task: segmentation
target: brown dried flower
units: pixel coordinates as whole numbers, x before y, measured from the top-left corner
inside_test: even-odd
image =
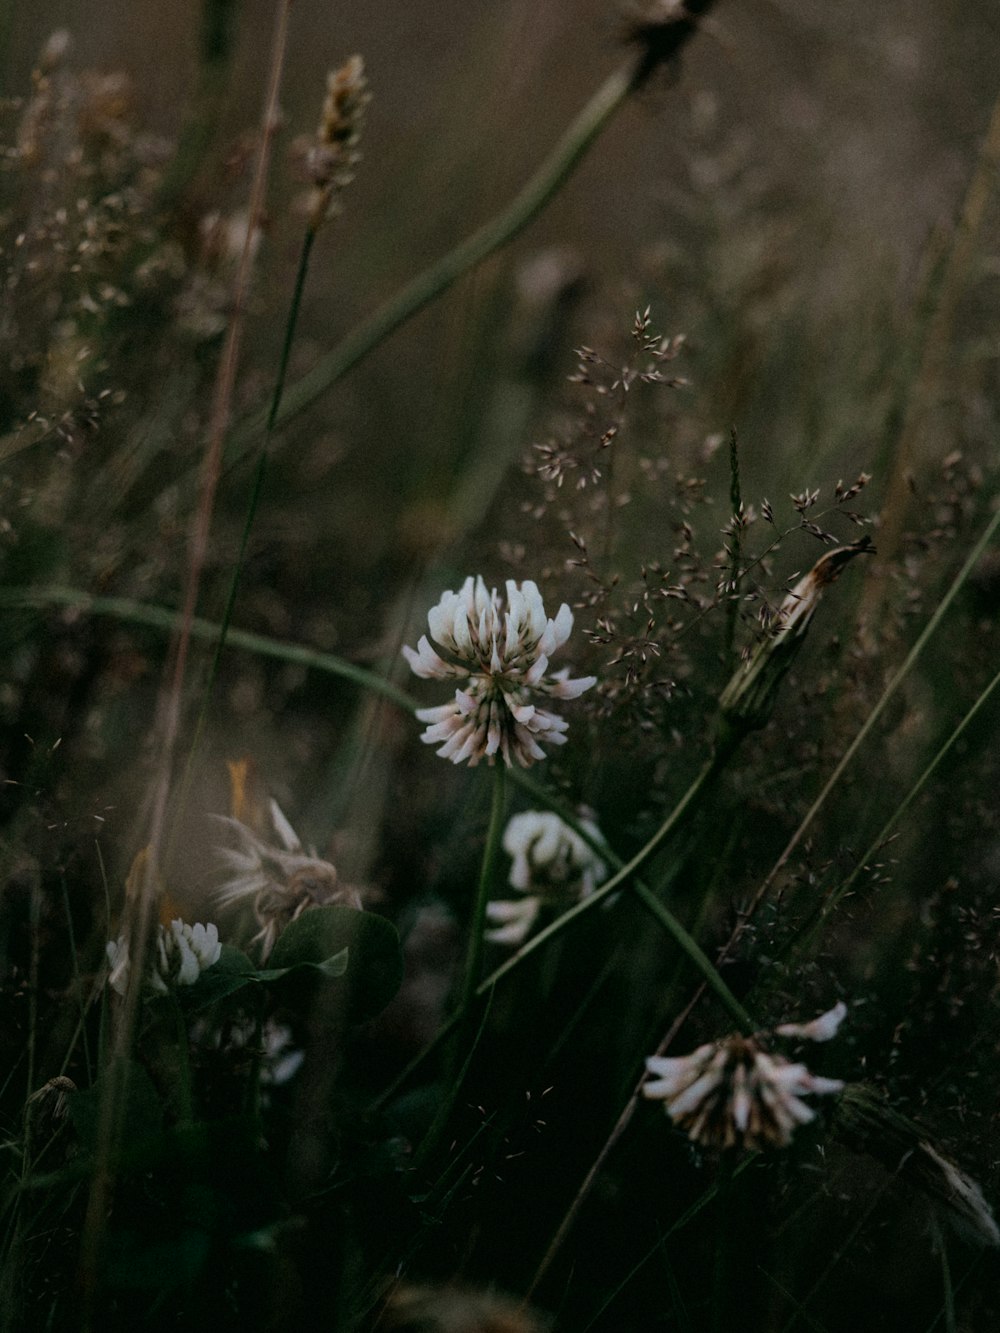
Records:
[[[367,107],[371,99],[364,72],[362,56],[354,55],[344,65],[328,74],[326,98],[316,135],[306,153],[306,171],[314,189],[310,205],[310,227],[315,230],[336,212],[336,195],[351,183],[360,155],[357,147]]]
[[[645,1097],[663,1100],[668,1116],[696,1142],[715,1151],[739,1146],[755,1149],[788,1146],[795,1128],[812,1120],[816,1112],[800,1099],[804,1096],[832,1094],[843,1090],[843,1081],[813,1075],[804,1064],[794,1064],[765,1050],[759,1038],[734,1034],[716,1042],[703,1045],[687,1056],[671,1058],[654,1056],[647,1059],[646,1066],[653,1078],[642,1087]],[[788,1024],[776,1029],[776,1034],[824,1042],[833,1036],[847,1012],[842,1002],[810,1024]]]
[[[216,855],[229,876],[215,892],[219,905],[228,906],[252,900],[254,913],[260,928],[251,943],[259,944],[262,960],[269,956],[279,936],[289,923],[313,906],[340,904],[361,910],[362,904],[356,889],[339,881],[335,867],[306,848],[273,798],[268,808],[274,841],[265,841],[239,820],[228,816],[214,816],[233,833],[236,846],[216,848]]]

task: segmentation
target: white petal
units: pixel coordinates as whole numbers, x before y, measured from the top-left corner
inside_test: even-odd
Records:
[[[796,1037],[817,1042],[826,1042],[834,1037],[848,1012],[846,1004],[841,1000],[834,1007],[810,1022],[802,1024],[796,1023],[783,1024],[774,1030],[779,1036]]]

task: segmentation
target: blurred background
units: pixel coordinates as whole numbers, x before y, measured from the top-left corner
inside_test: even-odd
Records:
[[[855,561],[748,765],[727,777],[717,819],[728,840],[714,863],[692,833],[669,873],[714,906],[697,920],[714,946],[771,864],[967,553],[994,505],[998,400],[1000,14],[994,0],[945,7],[930,0],[719,0],[682,56],[625,105],[542,216],[275,433],[235,609],[235,626],[390,672],[425,703],[441,701],[406,678],[398,649],[423,633],[426,609],[469,574],[540,581],[550,615],[565,598],[578,616],[566,662],[603,680],[545,779],[594,807],[623,854],[649,835],[701,762],[715,701],[735,662],[712,602],[731,504],[729,433],[737,431],[743,500],[757,515],[745,550],[765,550],[764,498],[774,503],[776,530],[798,521],[790,497],[821,489],[822,528],[840,542],[860,535],[832,489],[872,474],[853,508],[876,524],[879,561]],[[3,610],[0,773],[6,784],[5,948],[23,971],[38,918],[54,995],[66,978],[62,886],[72,884],[76,933],[100,959],[107,883],[114,897],[144,836],[167,634],[79,610],[80,594],[178,607],[217,362],[242,238],[275,21],[273,3],[58,0],[32,5],[0,5],[4,307],[0,320],[0,549],[6,588],[59,588],[64,600]],[[359,52],[372,91],[355,179],[313,249],[289,371],[294,384],[371,311],[511,199],[604,78],[627,56],[619,9],[596,0],[295,2],[270,182],[199,615],[221,619],[253,487],[260,441],[240,432],[271,394],[304,230],[301,140],[316,133],[327,71]],[[247,755],[296,828],[406,931],[431,899],[463,915],[485,825],[486,788],[431,756],[402,712],[301,664],[227,649],[171,868],[171,893],[196,912],[208,902],[206,813],[229,808],[225,761]],[[997,1167],[988,1132],[997,1112],[984,1081],[997,1036],[976,1023],[995,987],[995,874],[1000,852],[988,708],[895,848],[894,886],[873,871],[863,909],[845,915],[799,975],[771,982],[788,1017],[820,1012],[830,975],[861,998],[855,1051],[912,1102],[939,1100],[941,1122],[985,1181]],[[953,624],[908,683],[816,841],[792,868],[789,895],[831,883],[858,855],[994,671],[1000,572],[992,556],[977,566]],[[734,651],[756,639],[758,611],[822,553],[800,530],[761,564],[757,603],[741,609]],[[522,1284],[556,1220],[550,1176],[525,1177],[495,1213],[521,1225],[527,1197],[542,1217],[501,1276]],[[685,383],[620,389],[618,369],[637,362],[632,320],[648,306],[655,333],[685,338],[669,368]],[[685,585],[700,616],[675,650],[675,625],[646,626],[647,571]],[[583,1254],[599,1253],[628,1188],[646,1176],[647,1134],[607,1186]],[[730,979],[749,988],[801,920],[776,905]],[[581,1128],[556,1166],[556,1196],[569,1195],[598,1147]],[[368,1076],[386,1079],[428,1032],[383,1033]],[[917,1283],[913,1256],[901,1267],[859,1264],[858,1310],[880,1282]],[[194,648],[183,733],[190,736],[209,669],[210,650]],[[636,1074],[628,1047],[595,1115],[610,1120]],[[502,1052],[516,1067],[524,1000],[496,1016]],[[565,450],[573,467],[563,488],[539,472],[539,446]],[[622,979],[592,1040],[617,1050]],[[665,965],[632,922],[635,965],[662,980]],[[796,1244],[800,1278],[826,1235],[823,1219]],[[632,681],[614,648],[640,653],[647,632],[658,647]],[[572,383],[581,347],[596,349],[595,385]],[[578,1069],[564,1084],[564,1119],[589,1089]],[[630,1036],[654,1027],[653,1002],[631,1018]],[[455,962],[445,911],[438,974]],[[610,455],[592,447],[609,422],[617,432]],[[541,1051],[570,1005],[536,1039]],[[601,478],[575,486],[596,458]]]

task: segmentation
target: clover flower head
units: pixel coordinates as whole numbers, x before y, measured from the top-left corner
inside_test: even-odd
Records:
[[[663,1100],[670,1119],[700,1146],[717,1150],[741,1146],[757,1150],[788,1145],[796,1128],[813,1120],[816,1112],[801,1099],[805,1096],[834,1094],[844,1090],[843,1081],[813,1075],[803,1063],[793,1063],[766,1050],[758,1038],[734,1034],[716,1042],[703,1045],[687,1056],[672,1058],[652,1056],[645,1063],[651,1079],[642,1086],[645,1097]],[[824,1041],[832,1037],[847,1011],[841,1002],[835,1008],[809,1024],[787,1024],[775,1030],[777,1035]]]
[[[339,881],[335,866],[317,856],[313,849],[306,849],[277,803],[272,799],[269,805],[271,839],[266,841],[239,820],[229,816],[213,816],[232,834],[232,845],[215,847],[216,858],[228,875],[215,891],[216,902],[225,907],[251,901],[259,929],[251,942],[259,945],[262,960],[268,957],[278,937],[289,923],[311,907],[339,903],[361,910],[361,899],[354,888]]]
[[[519,899],[490,901],[487,906],[487,920],[495,925],[484,934],[487,940],[500,945],[520,945],[531,931],[543,906],[565,907],[590,895],[607,876],[607,866],[587,843],[554,812],[526,811],[513,816],[506,826],[502,845],[513,861],[507,882],[525,897]],[[600,831],[592,821],[584,817],[579,822],[596,841],[602,841]]]
[[[574,619],[568,605],[562,603],[554,620],[547,618],[538,586],[532,581],[506,583],[506,605],[495,589],[488,591],[482,577],[468,577],[459,592],[446,591],[428,614],[429,636],[421,636],[416,650],[404,646],[403,652],[413,672],[421,678],[463,680],[450,704],[418,710],[416,716],[428,725],[421,738],[427,744],[441,743],[436,753],[454,763],[468,762],[472,767],[485,757],[492,766],[498,753],[505,764],[528,766],[546,755],[541,746],[565,744],[568,724],[557,714],[533,702],[534,695],[573,700],[596,683],[596,676],[570,679],[568,667],[550,674],[549,659],[568,639]]]
[[[217,927],[213,924],[189,924],[175,918],[167,925],[159,925],[151,948],[146,983],[153,993],[166,996],[173,987],[193,985],[202,973],[215,964],[221,955],[221,947]],[[109,966],[109,984],[118,993],[124,995],[127,989],[130,964],[128,938],[123,934],[115,941],[109,941],[106,950]]]

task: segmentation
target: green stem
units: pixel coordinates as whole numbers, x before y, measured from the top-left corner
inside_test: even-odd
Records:
[[[310,371],[289,388],[274,423],[278,427],[306,408],[404,323],[448,289],[462,276],[518,235],[547,205],[612,118],[648,73],[642,60],[617,69],[596,91],[549,156],[505,210],[487,222],[413,280],[349,334]],[[238,454],[266,427],[267,417],[261,413],[247,421],[235,431],[234,446]]]
[[[263,656],[301,665],[351,681],[386,697],[408,712],[412,712],[418,705],[404,691],[382,676],[335,656],[304,646],[237,629],[229,629],[227,637],[229,645]],[[43,587],[0,591],[0,606],[37,606],[58,605],[69,606],[89,614],[109,616],[128,623],[138,624],[168,632],[174,630],[180,619],[180,613],[169,608],[154,606],[123,598],[99,597],[62,587]],[[216,641],[223,630],[220,624],[194,616],[190,629],[191,637]]]
[[[478,1041],[478,1033],[467,1043],[462,1043],[461,1032],[469,1027],[468,1021],[476,997],[478,980],[481,970],[486,909],[495,874],[506,805],[506,763],[495,764],[490,818],[470,924],[470,930],[462,986],[457,1006],[449,1021],[448,1030],[459,1029],[450,1056],[447,1090],[414,1159],[414,1167],[420,1169],[431,1156],[438,1144],[453,1110]],[[458,1057],[465,1045],[465,1061],[458,1068]]]
[[[774,866],[755,894],[748,916],[752,913],[810,827],[813,821],[859,749],[881,716],[892,697],[914,666],[939,626],[950,606],[989,544],[1000,530],[1000,508],[998,508],[903,662],[890,681],[872,710],[797,828],[792,838],[782,852]]]
[[[737,593],[741,572],[740,568],[742,556],[742,500],[737,430],[733,427],[731,431],[729,459],[730,469],[730,504],[732,515],[730,546],[729,581],[726,602],[725,645],[724,651],[727,669],[735,670],[736,665],[733,654],[739,606]]]
[[[271,402],[237,554],[232,571],[227,598],[207,680],[204,688],[179,790],[177,809],[178,816],[182,815],[186,806],[196,758],[207,720],[209,706],[229,633],[250,537],[263,491],[272,432],[282,400],[290,354],[298,319],[310,257],[316,232],[311,225],[306,231],[300,253],[293,293],[285,326],[283,343]],[[175,830],[181,825],[179,816],[175,821]]]
[[[748,1036],[758,1030],[758,1026],[728,988],[715,966],[694,939],[669,910],[641,881],[634,881],[631,887],[647,909],[657,920],[691,962],[743,1033]]]
[[[846,894],[850,891],[857,879],[888,839],[892,831],[917,797],[938,767],[1000,684],[1000,672],[998,672],[979,696],[929,762],[901,802],[873,840],[847,879],[839,888],[829,903],[823,908],[820,925],[829,916]]]
[[[616,874],[591,895],[585,898],[537,934],[475,989],[480,996],[549,940],[626,883],[680,825],[732,754],[732,746],[720,746],[704,765],[683,797],[654,835],[629,861],[625,863],[581,826],[572,812],[519,770],[511,770],[509,779],[547,807],[555,811],[599,854],[618,866]],[[343,678],[379,693],[410,713],[418,706],[412,698],[386,678],[333,655],[241,630],[229,629],[229,645],[281,660],[294,662]],[[0,605],[70,605],[93,614],[110,615],[122,620],[168,630],[175,626],[177,612],[118,598],[101,598],[58,587],[0,591]],[[683,927],[646,889],[639,899],[653,912],[650,902],[656,903],[655,917],[689,957],[741,1028],[750,1021],[711,963]],[[195,617],[191,625],[191,636],[213,640],[221,633],[220,625]],[[420,1063],[452,1029],[453,1018],[417,1058]]]
[[[559,814],[593,849],[619,866],[616,874],[538,933],[476,987],[475,996],[490,994],[495,985],[584,913],[590,911],[631,879],[635,873],[682,823],[708,785],[728,759],[731,749],[720,749],[711,756],[655,835],[627,862],[623,862],[604,844],[596,841],[561,804],[513,769],[511,775],[513,781],[529,790],[548,808]],[[754,1031],[752,1022],[731,993],[708,958],[672,914],[664,909],[655,916],[675,941],[684,941],[684,951],[716,995],[723,999],[727,1009],[744,1031]],[[380,1107],[390,1100],[412,1075],[451,1034],[458,1022],[457,1014],[447,1020],[428,1044],[409,1063],[375,1101]],[[647,907],[651,899],[660,910],[661,905],[647,888],[641,900]]]
[[[495,875],[506,805],[506,763],[500,762],[495,765],[490,819],[471,921],[465,968],[459,1003],[455,1017],[459,1023],[468,1012],[475,998],[482,962],[486,909]]]

